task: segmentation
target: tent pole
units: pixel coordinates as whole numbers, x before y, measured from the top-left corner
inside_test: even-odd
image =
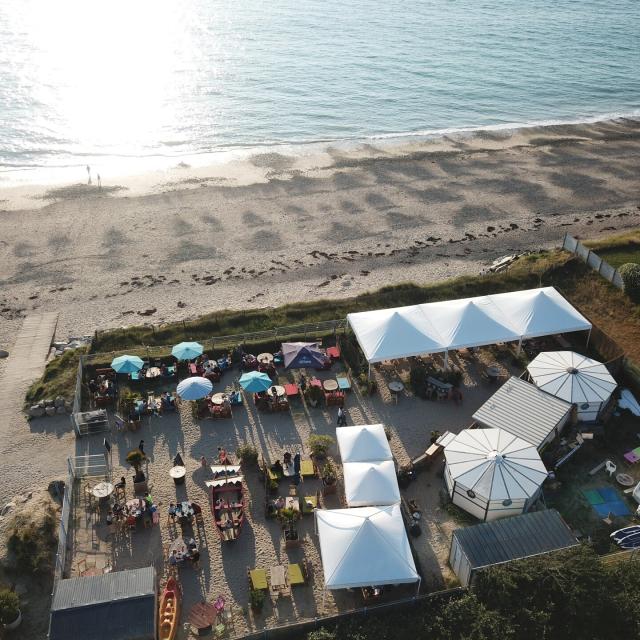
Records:
[[[418,597],[420,590],[421,582],[421,578],[420,576],[417,585],[416,597],[417,595]]]
[[[517,351],[517,355],[520,355],[522,347],[523,337],[521,336],[518,343]]]
[[[589,329],[589,330],[587,339],[585,348],[588,348],[591,334],[592,330],[592,328]]]

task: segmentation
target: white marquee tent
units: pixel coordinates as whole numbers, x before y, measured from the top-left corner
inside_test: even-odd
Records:
[[[343,472],[346,502],[349,507],[380,506],[396,504],[400,502],[400,494],[394,461],[390,460],[374,462],[348,462],[343,464]]]
[[[417,582],[419,587],[420,577],[416,570],[399,505],[315,511],[316,530],[318,534],[326,589],[341,589]]]
[[[392,454],[382,423],[372,425],[358,425],[336,428],[336,438],[341,458],[343,463],[354,462],[370,462],[388,460],[392,460]]]
[[[452,502],[481,520],[491,520],[523,513],[538,496],[540,488],[547,476],[547,471],[535,446],[501,429],[467,429],[458,434],[445,448],[445,480]]]
[[[590,330],[592,326],[554,287],[542,288],[455,300],[349,314],[347,319],[369,363],[433,353],[492,344],[499,342],[518,341],[546,335]]]
[[[611,375],[604,364],[572,351],[541,352],[527,367],[530,376],[535,385],[542,390],[563,400],[577,405],[579,419],[586,422],[592,422],[596,421],[601,410],[609,400],[617,385],[616,381]]]

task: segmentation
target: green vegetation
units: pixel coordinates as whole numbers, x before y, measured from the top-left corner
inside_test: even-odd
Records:
[[[43,400],[52,399],[59,395],[71,402],[74,397],[77,371],[80,355],[86,351],[83,347],[73,350],[67,351],[47,364],[42,378],[31,385],[28,390],[25,399],[27,407]]]
[[[433,640],[493,640],[497,639],[528,640],[563,640],[571,636],[583,640],[600,640],[640,636],[640,560],[631,560],[610,564],[604,564],[588,546],[582,546],[567,551],[495,567],[479,573],[473,587],[469,592],[458,597],[420,601],[414,605],[385,609],[377,613],[369,611],[366,618],[349,620],[308,634],[308,640],[399,640],[407,638],[429,638]]]
[[[14,622],[18,616],[20,603],[18,595],[13,591],[3,587],[0,591],[0,624],[6,625]]]
[[[618,268],[625,263],[640,263],[640,231],[632,231],[626,233],[597,240],[588,240],[584,241],[585,245],[597,253],[597,255],[605,260],[614,267]]]
[[[326,435],[319,435],[313,434],[309,437],[308,444],[311,454],[317,457],[323,457],[327,455],[328,450],[335,442],[333,437]]]
[[[12,557],[11,562],[12,568],[17,572],[41,575],[51,574],[53,570],[53,555],[57,542],[56,528],[57,524],[55,511],[52,506],[47,506],[37,518],[22,514],[16,515],[9,529],[9,534],[7,544],[8,549]]]
[[[245,464],[256,464],[258,460],[258,452],[255,446],[248,444],[243,444],[238,446],[236,450],[236,455],[241,462]]]
[[[624,290],[631,299],[636,302],[640,302],[640,264],[636,263],[626,263],[621,265],[618,270],[622,278],[624,285]]]

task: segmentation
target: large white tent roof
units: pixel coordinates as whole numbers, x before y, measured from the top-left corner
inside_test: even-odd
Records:
[[[382,423],[372,425],[358,425],[336,428],[336,437],[341,457],[343,463],[352,462],[366,462],[392,460],[392,454]]]
[[[389,505],[401,502],[394,461],[390,460],[376,462],[348,462],[343,465],[343,472],[346,502],[351,507],[358,507],[378,505]]]
[[[326,587],[330,589],[354,588],[366,586],[418,582],[420,578],[416,570],[401,514],[399,504],[385,507],[365,507],[352,509],[316,510],[316,521]]]
[[[445,458],[452,480],[469,490],[490,501],[521,500],[534,496],[546,478],[548,474],[535,446],[501,429],[467,429],[458,434],[445,449]]]
[[[532,379],[538,388],[568,402],[577,404],[607,401],[617,386],[617,383],[603,364],[587,357],[571,351],[541,352],[527,367]]]
[[[542,288],[455,300],[349,314],[347,318],[368,361],[373,362],[457,349],[555,334],[591,329],[591,323],[583,316],[553,287]]]

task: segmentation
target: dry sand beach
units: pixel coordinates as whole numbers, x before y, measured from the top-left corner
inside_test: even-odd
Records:
[[[103,175],[103,189],[81,185],[4,189],[0,194],[2,236],[0,240],[0,346],[9,345],[23,315],[35,309],[60,311],[59,335],[87,333],[100,328],[179,319],[222,308],[266,307],[294,300],[347,296],[398,281],[426,282],[480,270],[497,257],[521,249],[557,246],[565,231],[584,236],[636,226],[640,217],[640,177],[637,170],[640,153],[640,122],[630,120],[546,127],[511,131],[488,131],[399,145],[369,146],[296,156],[270,152],[225,165],[194,169],[182,166],[165,173],[117,180],[118,188]]]

